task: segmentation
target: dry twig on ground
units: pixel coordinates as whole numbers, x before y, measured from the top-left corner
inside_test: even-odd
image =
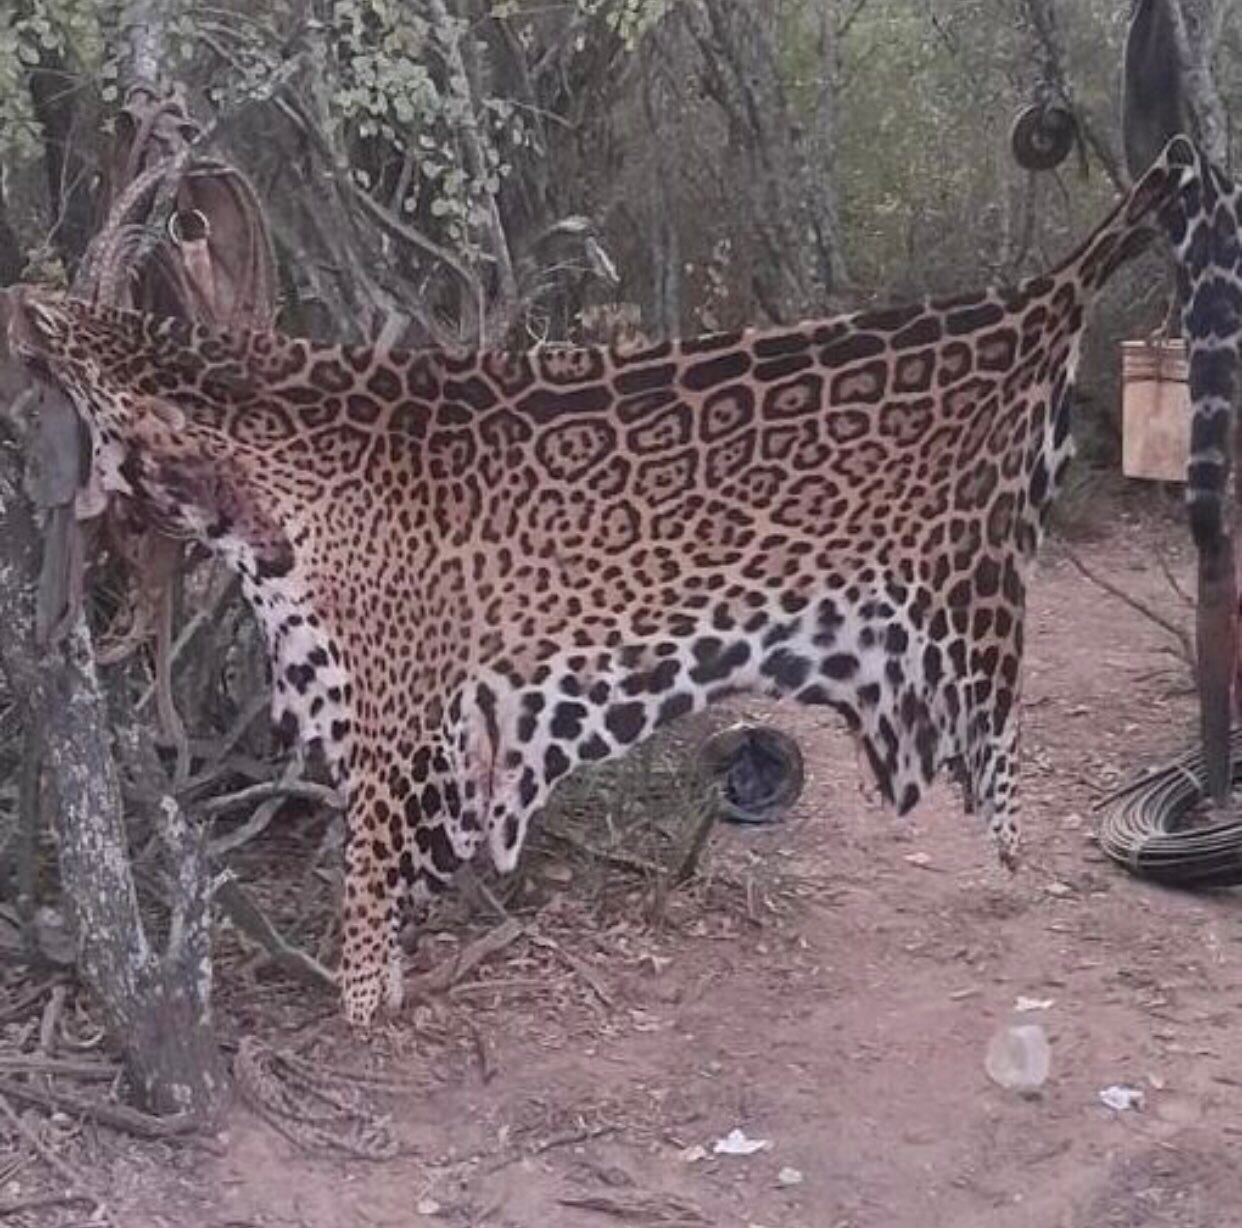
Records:
[[[508,947],[525,933],[524,927],[516,920],[510,919],[494,929],[487,932],[437,967],[407,983],[407,995],[415,999],[430,997],[445,991],[465,977],[486,958]]]
[[[36,1106],[90,1118],[98,1123],[139,1138],[154,1140],[186,1136],[202,1129],[202,1119],[195,1115],[157,1117],[120,1104],[96,1101],[47,1085],[39,1087],[12,1079],[0,1077],[0,1103],[6,1097]]]
[[[1121,601],[1173,637],[1178,643],[1180,656],[1190,669],[1195,669],[1196,656],[1190,636],[1185,630],[1152,608],[1149,604],[1127,592],[1115,584],[1094,572],[1067,543],[1061,542],[1060,547],[1067,560],[1089,581],[1105,592]]]
[[[215,901],[237,927],[261,946],[275,965],[296,978],[310,984],[335,988],[337,983],[335,975],[311,955],[288,942],[235,879],[227,878],[216,888]]]
[[[109,1224],[116,1228],[116,1223],[103,1202],[93,1194],[79,1172],[45,1143],[34,1130],[27,1125],[6,1098],[7,1088],[0,1090],[0,1114],[43,1161],[67,1186],[66,1194],[61,1197],[61,1202],[71,1200],[89,1202],[93,1207],[92,1220]]]

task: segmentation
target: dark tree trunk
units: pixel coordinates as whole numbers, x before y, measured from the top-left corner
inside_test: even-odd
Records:
[[[53,221],[51,232],[57,250],[64,254],[71,268],[82,255],[90,239],[93,219],[90,167],[76,150],[75,127],[80,90],[73,88],[74,80],[57,53],[45,50],[41,64],[30,72],[30,91],[33,109],[42,131],[48,198]]]
[[[0,184],[0,287],[14,284],[21,274],[24,261],[20,241],[9,220],[7,205],[1,181]]]
[[[841,291],[848,278],[839,213],[836,172],[837,84],[839,76],[838,36],[836,32],[837,8],[835,0],[819,0],[813,35],[818,54],[820,74],[817,84],[813,131],[806,160],[808,188],[819,280],[829,293]]]

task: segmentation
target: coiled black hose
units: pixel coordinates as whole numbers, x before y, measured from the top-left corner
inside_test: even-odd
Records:
[[[1173,761],[1125,785],[1096,804],[1095,811],[1099,816],[1098,841],[1105,854],[1132,874],[1161,883],[1188,888],[1220,887],[1242,884],[1242,820],[1216,820],[1191,826],[1188,821],[1192,812],[1205,798],[1203,755],[1200,749],[1192,749]],[[1230,739],[1233,785],[1242,783],[1242,729],[1233,729]]]

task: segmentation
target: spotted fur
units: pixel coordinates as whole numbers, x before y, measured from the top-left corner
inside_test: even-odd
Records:
[[[440,885],[484,844],[501,870],[514,866],[529,819],[574,766],[619,755],[666,722],[740,690],[832,706],[858,735],[885,799],[907,812],[943,766],[950,763],[1008,857],[1016,847],[1018,724],[1026,575],[1072,448],[1069,401],[1086,311],[1098,287],[1136,247],[1157,210],[1202,190],[1193,149],[1182,141],[1066,264],[1019,287],[766,331],[709,336],[635,350],[590,348],[454,356],[326,347],[267,333],[231,336],[25,291],[11,329],[18,349],[73,397],[94,434],[98,467],[109,490],[140,501],[169,528],[207,542],[239,572],[271,651],[276,721],[324,751],[349,800],[343,991],[348,1017],[364,1023],[400,982],[395,943],[398,903],[412,885]]]

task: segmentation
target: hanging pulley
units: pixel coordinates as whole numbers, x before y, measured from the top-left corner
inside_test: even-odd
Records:
[[[1073,149],[1076,138],[1076,123],[1072,110],[1062,102],[1039,102],[1026,107],[1017,117],[1011,129],[1010,140],[1012,153],[1020,166],[1029,171],[1047,171],[1059,166]]]

